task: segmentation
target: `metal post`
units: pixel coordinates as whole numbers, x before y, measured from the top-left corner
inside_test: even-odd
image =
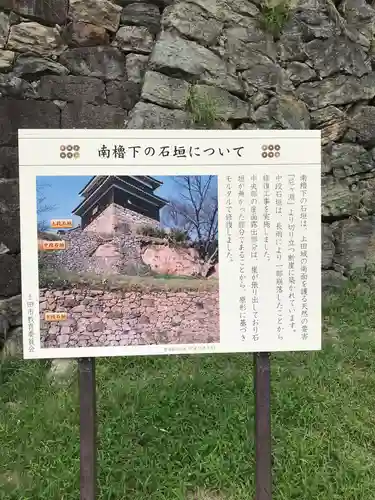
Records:
[[[269,353],[254,353],[254,383],[255,405],[255,451],[256,471],[255,475],[256,489],[256,493],[255,500],[272,500],[272,467],[271,444],[271,420],[270,397],[270,358]]]
[[[96,500],[96,488],[97,484],[96,471],[96,463],[97,459],[96,446],[96,394],[95,371],[95,358],[82,358],[78,360],[79,378],[80,421],[80,500]]]

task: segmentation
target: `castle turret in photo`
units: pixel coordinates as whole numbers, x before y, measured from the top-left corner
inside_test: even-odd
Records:
[[[81,229],[86,232],[92,232],[108,234],[113,234],[117,231],[126,232],[139,225],[147,225],[158,226],[160,222],[160,210],[169,202],[153,193],[164,183],[150,176],[94,176],[83,188],[79,194],[84,200],[71,212],[81,218]]]

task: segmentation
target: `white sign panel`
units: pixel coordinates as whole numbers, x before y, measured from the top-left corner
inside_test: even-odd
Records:
[[[25,358],[48,358],[205,353],[319,350],[321,346],[321,145],[319,131],[236,130],[232,131],[158,130],[19,130],[19,141],[23,313]]]

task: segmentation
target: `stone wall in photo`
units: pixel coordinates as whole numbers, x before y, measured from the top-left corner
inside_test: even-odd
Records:
[[[182,344],[219,342],[220,337],[219,326],[219,295],[217,287],[209,290],[165,290],[149,290],[107,291],[96,289],[72,287],[68,289],[41,289],[40,296],[41,341],[44,347],[89,347],[118,346],[160,344]],[[48,323],[43,320],[46,312],[66,312],[68,317],[65,321]]]
[[[322,129],[322,218],[323,252],[322,267],[323,287],[340,285],[350,274],[352,269],[372,265],[375,258],[375,53],[374,48],[375,8],[364,0],[300,0],[295,3],[288,19],[278,35],[269,31],[259,0],[178,0],[133,1],[129,0],[40,0],[22,1],[0,0],[0,335],[2,339],[20,325],[20,284],[17,137],[17,128],[144,128],[179,129],[198,126],[192,107],[191,96],[215,103],[215,117],[209,128],[242,129]]]

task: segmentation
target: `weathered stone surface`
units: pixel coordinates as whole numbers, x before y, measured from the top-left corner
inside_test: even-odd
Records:
[[[321,236],[322,246],[322,269],[328,269],[332,267],[333,259],[335,252],[335,248],[333,240],[333,235],[332,228],[327,224],[322,224]]]
[[[70,47],[81,47],[101,45],[105,45],[109,43],[109,36],[105,28],[101,26],[97,26],[93,24],[78,21],[74,21],[66,27],[63,33],[64,42]]]
[[[213,44],[217,39],[224,25],[224,24],[210,15],[207,11],[192,3],[181,1],[166,8],[163,14],[162,24],[164,29],[169,30],[173,29],[190,39],[194,40],[205,45]]]
[[[128,54],[126,57],[126,73],[129,81],[133,82],[138,83],[142,82],[148,64],[149,56],[145,55],[135,54]]]
[[[22,322],[22,300],[20,294],[17,294],[12,297],[0,300],[0,317],[6,318],[7,322],[9,328],[21,326]],[[4,338],[2,336],[3,332],[0,331],[0,338]]]
[[[373,213],[375,205],[374,199],[371,192],[370,195],[366,194],[375,188],[375,180],[371,179],[360,181],[352,180],[352,183],[330,176],[322,177],[322,216],[338,217],[356,215],[364,215]]]
[[[235,75],[230,73],[229,69],[225,63],[216,54],[192,41],[185,40],[164,31],[155,45],[150,58],[150,69],[175,76],[199,79],[203,83],[212,84],[229,91],[236,93],[243,94],[243,89],[239,80]]]
[[[160,12],[158,6],[148,3],[138,2],[140,3],[131,3],[125,7],[122,11],[121,16],[121,24],[130,26],[128,25],[142,26],[146,27],[150,33],[155,34],[159,33],[160,27]]]
[[[252,27],[235,26],[231,26],[223,30],[218,40],[218,45],[213,50],[217,51],[221,56],[235,65],[236,70],[245,70],[257,65],[265,64],[269,64],[276,61],[277,53],[275,44],[272,36],[259,28],[259,22],[254,21]]]
[[[254,89],[259,90],[266,91],[279,92],[290,91],[294,89],[294,87],[286,71],[278,65],[273,63],[266,63],[262,64],[256,65],[250,69],[243,72],[242,77],[246,82],[247,86],[254,92]]]
[[[375,106],[361,106],[354,112],[350,119],[349,124],[350,128],[355,131],[356,135],[356,139],[359,143],[363,144],[367,147],[375,147]]]
[[[361,39],[359,41],[365,48],[369,48],[371,44],[370,42],[374,35],[374,26],[375,12],[372,4],[372,6],[364,0],[343,0],[338,6],[338,10],[347,22],[350,29],[356,31],[361,35]]]
[[[0,96],[2,97],[27,98],[33,98],[37,97],[34,87],[29,83],[19,78],[14,76],[10,73],[8,74],[0,74]]]
[[[14,178],[18,177],[18,152],[16,147],[8,147],[0,147],[0,178]]]
[[[18,179],[0,179],[0,241],[8,248],[10,252],[15,253],[20,251],[20,241],[19,202],[19,194]],[[9,269],[15,268],[16,264],[12,264],[12,260],[7,260],[8,254],[0,255],[0,276],[2,268],[2,262],[4,265],[4,269],[7,273]],[[20,292],[16,290],[8,295],[1,291],[6,284],[3,280],[5,280],[5,276],[4,276],[0,278],[0,296],[7,296],[14,295]],[[11,289],[14,289],[14,284],[10,284]]]
[[[132,81],[117,80],[115,81],[111,81],[106,83],[106,88],[107,102],[112,105],[118,106],[127,110],[131,110],[139,100],[141,92],[141,85]]]
[[[287,33],[291,33],[301,31],[306,39],[310,39],[315,38],[330,39],[341,34],[341,29],[334,14],[332,14],[329,4],[323,0],[303,0],[298,3],[298,7],[293,14],[289,22],[284,27],[284,31]]]
[[[334,270],[323,270],[322,273],[322,290],[323,292],[327,292],[333,289],[337,288],[341,288],[343,285],[347,280],[347,278],[341,274],[341,273]]]
[[[364,268],[366,265],[375,263],[375,216],[365,220],[354,220],[350,219],[337,222],[333,226],[333,232],[335,240],[336,253],[335,254],[335,261],[346,268],[352,270],[356,268]]]
[[[10,29],[9,17],[6,13],[2,12],[0,12],[0,49],[4,48],[8,37],[9,27]]]
[[[44,74],[48,73],[60,75],[66,74],[70,71],[66,67],[59,63],[50,59],[40,57],[30,54],[22,54],[17,57],[12,73],[16,76],[21,77],[26,77],[31,75],[35,78],[39,74],[43,73]]]
[[[212,17],[217,19],[220,21],[229,25],[252,26],[254,25],[254,18],[259,18],[259,10],[255,4],[260,2],[250,2],[246,0],[237,0],[233,1],[223,0],[217,0],[213,2],[210,0],[195,0],[192,2],[208,12]]]
[[[11,10],[15,13],[24,16],[37,19],[44,23],[50,25],[63,24],[66,20],[67,16],[68,0],[53,0],[53,3],[49,0],[1,0],[0,4],[0,8],[3,8],[7,10]]]
[[[105,103],[105,87],[103,81],[95,78],[80,76],[45,76],[41,77],[38,89],[38,93],[41,98],[51,100],[59,100],[71,102],[79,100],[89,103],[98,104]]]
[[[145,74],[141,97],[143,99],[168,108],[185,109],[188,101],[190,85],[185,81],[180,79],[172,78],[162,74],[151,71],[149,71]]]
[[[344,179],[350,176],[361,173],[373,171],[375,176],[375,163],[374,163],[370,152],[366,151],[362,146],[353,144],[333,144],[330,153],[330,158],[331,168],[334,176],[339,179]]]
[[[306,61],[307,57],[304,50],[304,45],[302,35],[298,30],[292,33],[283,33],[280,37],[280,39],[277,44],[277,50],[280,61],[284,62],[293,61],[297,61],[302,62]]]
[[[306,106],[302,101],[298,100],[291,96],[285,95],[279,97],[275,97],[270,100],[268,107],[269,117],[280,127],[284,129],[310,129],[310,117]]]
[[[29,100],[19,100],[0,98],[0,144],[5,145],[13,145],[17,144],[18,136],[18,129],[23,128],[43,128],[47,129],[60,127],[60,109],[52,103]]]
[[[126,112],[122,109],[118,107],[106,105],[95,106],[84,103],[73,103],[64,107],[61,113],[61,128],[123,128],[126,117]]]
[[[6,47],[7,49],[21,52],[27,52],[31,51],[42,56],[47,56],[59,54],[65,49],[59,32],[56,28],[44,26],[36,22],[24,22],[12,26],[10,29],[8,40]]]
[[[318,82],[304,83],[299,86],[297,90],[298,95],[307,105],[309,109],[314,110],[331,105],[343,105],[364,100],[372,99],[375,95],[375,73],[373,72],[360,78],[352,76],[340,75],[336,77],[331,77]]]
[[[306,44],[304,49],[312,65],[321,78],[326,78],[341,71],[355,76],[360,77],[371,71],[371,64],[369,59],[361,47],[348,40],[341,37],[337,37],[333,39],[324,40],[316,39]]]
[[[111,47],[89,47],[75,48],[64,52],[60,57],[60,62],[70,70],[73,74],[101,78],[105,80],[113,80],[125,77],[125,57],[117,48]]]
[[[13,63],[15,59],[15,54],[13,51],[5,50],[0,50],[0,71],[7,71],[11,69],[13,65]]]
[[[60,386],[66,383],[70,383],[77,371],[77,361],[73,359],[53,359],[51,365],[51,367],[47,375],[47,379],[52,383]]]
[[[162,107],[147,103],[139,102],[133,109],[129,115],[129,119],[126,128],[133,129],[181,129],[188,128],[191,124],[191,120],[187,112],[176,110],[169,110]]]
[[[322,146],[332,141],[339,140],[346,132],[348,125],[348,121],[344,112],[333,106],[328,106],[328,107],[315,111],[310,114],[312,128],[321,130]]]
[[[207,103],[212,106],[214,114],[218,119],[229,120],[245,120],[249,118],[250,112],[249,105],[244,101],[224,90],[213,86],[197,84],[192,89],[192,104],[194,107],[194,101],[198,101],[197,103],[198,107],[204,105]]]
[[[69,5],[69,16],[72,20],[85,22],[100,26],[112,32],[116,32],[120,22],[121,8],[108,0],[91,0],[88,2],[85,0],[70,0]]]
[[[149,54],[153,48],[154,40],[152,35],[147,28],[139,26],[123,26],[117,31],[115,39],[113,45],[118,47],[125,52],[133,52],[143,54]]]
[[[3,348],[0,355],[0,359],[18,358],[22,358],[23,346],[23,331],[22,327],[18,327],[10,330],[8,337],[5,341]]]
[[[287,69],[287,73],[290,79],[294,85],[298,85],[298,84],[316,79],[317,76],[315,71],[309,66],[307,64],[296,61],[289,63]]]
[[[143,0],[146,4],[155,5],[162,9],[169,5],[174,1],[172,0]],[[115,0],[115,3],[123,7],[125,7],[131,4],[134,4],[134,0]]]

